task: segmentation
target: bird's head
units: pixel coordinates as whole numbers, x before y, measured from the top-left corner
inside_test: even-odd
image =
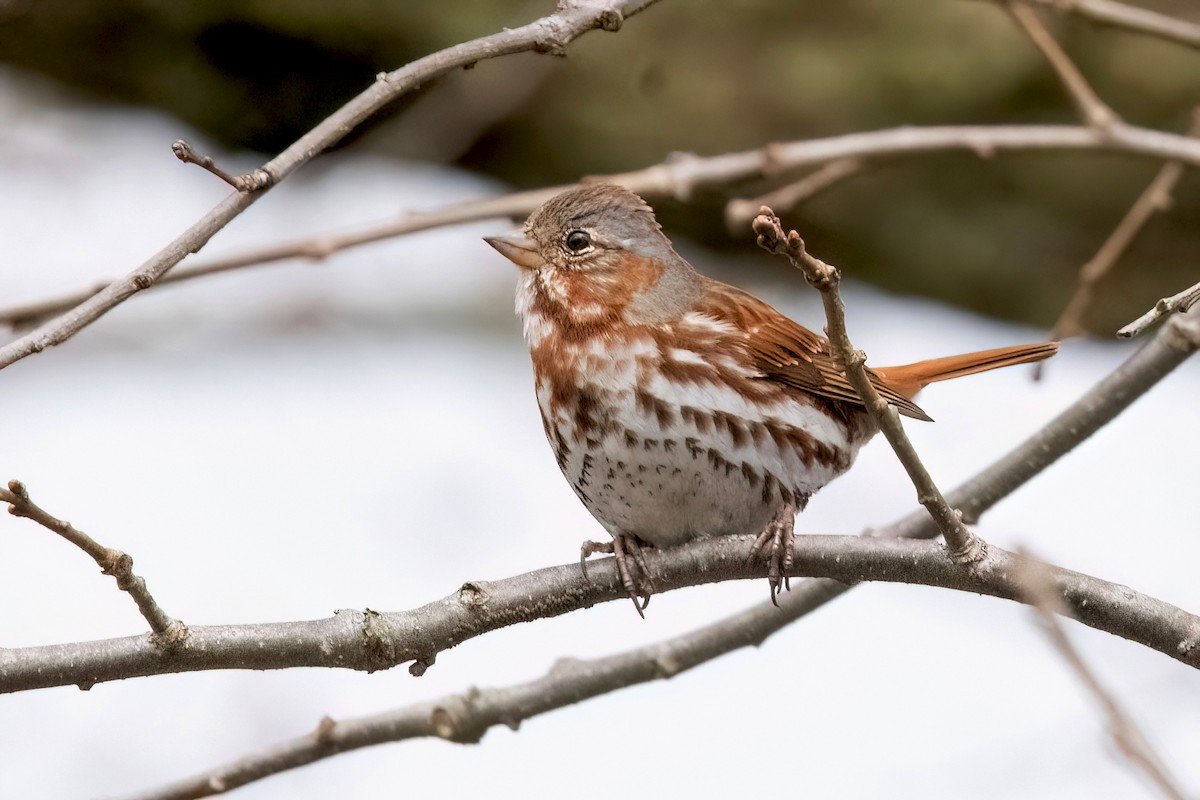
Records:
[[[548,200],[531,214],[520,233],[506,236],[488,237],[484,240],[521,269],[522,280],[518,288],[518,309],[524,317],[532,307],[543,306],[542,313],[581,323],[622,321],[634,324],[661,321],[681,313],[698,288],[699,278],[675,251],[661,229],[650,206],[636,194],[613,184],[590,184],[568,190]],[[521,292],[530,294],[523,303]]]

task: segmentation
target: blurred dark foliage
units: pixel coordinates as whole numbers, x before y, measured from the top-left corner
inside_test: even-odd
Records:
[[[594,33],[573,44],[567,59],[529,54],[482,63],[438,82],[382,115],[343,144],[401,156],[459,163],[523,187],[576,180],[581,175],[628,170],[658,162],[673,151],[714,154],[783,141],[907,124],[1074,123],[1072,108],[1043,59],[997,6],[984,0],[801,2],[666,0],[634,19],[617,35]],[[163,108],[230,146],[276,153],[383,72],[440,48],[546,14],[550,1],[460,0],[456,3],[282,0],[266,3],[139,0],[0,0],[0,59],[112,100]],[[803,231],[813,251],[854,275],[895,291],[928,295],[996,315],[1047,325],[1062,307],[1075,276],[1159,166],[1129,157],[1058,153],[978,158],[957,152],[878,164],[783,217]],[[1043,16],[1110,106],[1131,122],[1181,132],[1200,97],[1200,52],[1046,12]],[[1107,334],[1162,296],[1195,282],[1200,255],[1200,178],[1192,173],[1180,184],[1172,210],[1154,220],[1103,287],[1087,322]],[[749,185],[658,204],[665,226],[714,246],[747,246],[750,231],[727,233],[721,216],[724,199],[770,188]],[[1200,3],[1162,0],[1153,8],[1200,22]]]

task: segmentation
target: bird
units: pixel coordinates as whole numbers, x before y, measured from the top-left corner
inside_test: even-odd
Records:
[[[642,616],[654,588],[644,557],[644,548],[670,548],[705,537],[754,534],[751,555],[766,559],[773,603],[793,562],[795,518],[816,491],[848,470],[877,427],[832,353],[830,342],[746,291],[702,275],[675,251],[644,199],[622,186],[598,182],[567,189],[533,211],[519,232],[484,239],[517,267],[516,308],[531,358],[537,400],[546,436],[560,470],[582,503],[609,534],[612,541],[582,543],[581,566],[594,552],[612,553],[623,587]],[[883,398],[903,416],[931,420],[912,399],[930,383],[1049,358],[1058,344],[1046,342],[987,350],[891,367],[868,368],[868,377]]]

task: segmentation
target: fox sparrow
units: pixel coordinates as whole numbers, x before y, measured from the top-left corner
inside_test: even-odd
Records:
[[[612,536],[612,543],[584,543],[583,558],[595,552],[613,552],[623,584],[641,613],[653,588],[640,551],[643,546],[671,547],[699,537],[759,533],[752,552],[768,557],[773,600],[792,561],[794,516],[817,490],[847,470],[876,429],[823,337],[797,324],[755,296],[699,274],[675,252],[645,201],[615,184],[591,184],[559,194],[531,213],[521,234],[486,238],[488,243],[520,268],[516,305],[530,351],[543,424],[560,469],[581,501]],[[1050,357],[1058,345],[1045,343],[1002,348],[868,371],[877,391],[904,416],[930,419],[911,399],[929,383]]]

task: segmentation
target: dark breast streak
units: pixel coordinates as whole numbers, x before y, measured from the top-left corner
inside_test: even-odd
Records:
[[[853,452],[820,439],[770,413],[771,408],[785,409],[791,404],[807,405],[836,421],[847,439],[866,439],[865,414],[851,407],[801,394],[754,376],[738,366],[739,351],[708,336],[678,336],[660,329],[627,327],[568,342],[552,334],[532,351],[544,427],[558,464],[579,497],[602,522],[609,524],[613,505],[636,517],[630,498],[639,495],[652,504],[674,498],[684,505],[698,501],[678,498],[685,488],[720,483],[734,499],[729,504],[755,503],[768,510],[789,502],[802,509],[814,489],[809,481],[800,481],[770,468],[758,457],[760,448],[792,453],[804,466],[831,477],[848,469]],[[670,393],[650,390],[656,384],[678,387],[680,397],[694,396],[696,387],[711,386],[738,393],[765,410],[757,419],[670,398]],[[682,359],[663,356],[675,350],[693,354]]]

